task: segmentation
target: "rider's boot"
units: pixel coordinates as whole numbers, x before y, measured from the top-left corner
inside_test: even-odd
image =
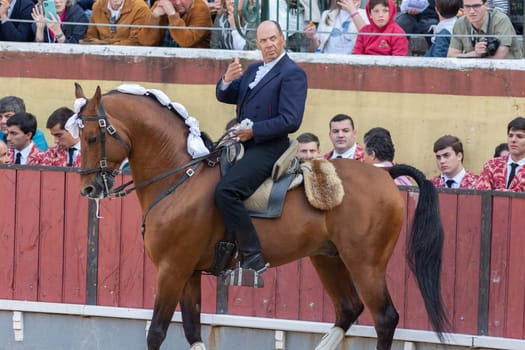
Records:
[[[261,274],[265,272],[268,268],[269,264],[265,261],[261,251],[261,248],[257,233],[254,229],[249,229],[237,233],[236,238],[239,245],[239,249],[241,253],[242,260],[241,267],[243,269],[250,269],[254,270],[257,274]]]

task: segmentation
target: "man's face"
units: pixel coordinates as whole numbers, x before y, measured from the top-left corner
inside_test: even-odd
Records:
[[[172,3],[174,8],[177,13],[182,16],[183,15],[187,12],[188,12],[192,5],[194,0],[171,0]]]
[[[316,158],[320,156],[319,148],[317,143],[313,141],[311,142],[303,143],[299,143],[298,146],[297,153],[297,157],[300,159],[307,159],[305,160]]]
[[[8,148],[6,144],[2,142],[0,142],[0,164],[7,164],[8,162],[8,158],[7,154],[8,152]]]
[[[63,148],[69,148],[77,143],[78,143],[78,139],[74,139],[70,133],[68,131],[61,128],[60,124],[57,123],[56,125],[49,129],[50,132],[54,139],[56,145]]]
[[[456,176],[463,168],[462,162],[463,156],[462,152],[456,153],[451,146],[450,146],[435,152],[435,157],[437,166],[440,172],[445,175],[449,178]]]
[[[12,125],[7,127],[8,130],[7,135],[7,141],[9,148],[14,149],[20,151],[27,147],[30,144],[32,135],[30,132],[26,134],[16,125]]]
[[[341,154],[345,152],[349,149],[355,144],[356,140],[356,130],[352,128],[350,120],[344,120],[340,121],[330,122],[330,132],[329,136],[335,149],[337,153]]]
[[[484,23],[488,6],[488,2],[483,3],[483,0],[464,0],[463,3],[464,13],[469,21],[479,30]]]
[[[511,129],[508,134],[508,140],[509,152],[511,157],[513,161],[518,161],[525,158],[525,130]]]
[[[10,112],[6,112],[0,113],[0,118],[1,116],[0,123],[1,129],[4,134],[7,134],[7,126],[6,124],[8,119],[15,114],[15,112],[9,111]]]
[[[269,63],[279,57],[284,51],[285,47],[285,43],[284,36],[279,33],[278,29],[274,23],[267,21],[260,24],[257,30],[257,48],[261,51],[263,60],[265,63]]]

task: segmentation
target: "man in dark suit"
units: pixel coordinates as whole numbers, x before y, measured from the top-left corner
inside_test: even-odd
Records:
[[[7,41],[30,42],[34,41],[34,36],[32,28],[32,23],[28,22],[16,22],[10,21],[10,19],[19,20],[33,20],[31,15],[34,5],[32,0],[17,0],[13,4],[13,0],[0,0],[0,41]]]
[[[257,27],[257,44],[264,61],[250,65],[244,73],[237,57],[230,63],[226,72],[217,83],[216,92],[217,99],[221,102],[237,105],[237,122],[243,126],[234,132],[234,136],[244,144],[245,156],[231,168],[218,184],[215,193],[215,201],[224,219],[227,230],[227,237],[235,237],[239,246],[242,259],[241,268],[254,270],[258,274],[265,272],[268,266],[262,254],[259,239],[243,201],[251,195],[265,179],[269,177],[274,163],[289,145],[288,134],[297,131],[302,122],[307,92],[307,81],[305,72],[291,60],[285,52],[285,39],[279,24],[273,21],[264,21]]]

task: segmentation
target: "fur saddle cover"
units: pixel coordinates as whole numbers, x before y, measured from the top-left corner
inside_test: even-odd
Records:
[[[267,218],[281,217],[286,192],[304,183],[305,193],[310,204],[314,207],[321,210],[330,210],[342,203],[344,192],[342,182],[338,176],[332,163],[324,159],[319,159],[300,161],[296,158],[297,142],[293,140],[290,146],[276,162],[273,167],[272,176],[265,181],[252,196],[246,199],[244,203],[251,216]],[[230,166],[242,157],[243,151],[241,143],[227,148],[223,153],[221,160],[221,174],[225,174]]]
[[[303,175],[305,192],[309,203],[314,207],[321,210],[330,210],[341,204],[344,196],[344,190],[342,182],[338,175],[334,166],[330,161],[323,159],[315,159],[302,162],[300,167]]]

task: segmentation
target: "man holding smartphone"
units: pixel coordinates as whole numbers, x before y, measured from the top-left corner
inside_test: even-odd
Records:
[[[11,19],[31,20],[31,13],[33,6],[32,0],[0,0],[0,41],[11,41],[28,42],[33,41],[34,36],[31,23],[27,22],[13,22]]]

